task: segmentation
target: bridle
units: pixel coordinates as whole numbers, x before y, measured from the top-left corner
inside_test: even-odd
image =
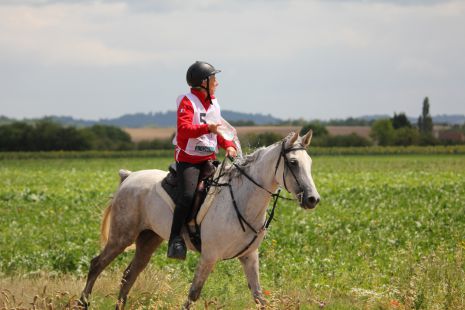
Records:
[[[300,202],[302,202],[303,192],[302,187],[295,173],[292,168],[286,153],[299,150],[305,150],[306,152],[306,148],[301,144],[300,143],[298,147],[293,146],[289,147],[290,148],[285,149],[285,141],[283,141],[281,149],[280,155],[276,164],[275,169],[275,178],[277,173],[277,171],[282,157],[284,159],[285,167],[283,167],[283,184],[286,190],[290,193],[290,192],[287,186],[285,178],[285,168],[287,167],[289,171],[291,171],[292,174],[298,186],[302,191],[295,196],[297,196],[301,195],[301,199]]]
[[[280,195],[281,190],[279,187],[276,192],[272,192],[257,182],[241,167],[232,160],[232,164],[238,171],[255,185],[270,194],[274,199],[272,210],[268,213],[268,217],[260,229],[256,230],[242,215],[237,205],[231,185],[232,178],[230,173],[228,183],[219,183],[218,180],[223,176],[222,173],[225,161],[222,163],[218,177],[212,181],[212,186],[228,186],[231,196],[234,208],[240,225],[243,231],[246,231],[245,226],[249,227],[254,234],[253,238],[244,249],[232,257],[227,259],[231,259],[239,256],[249,249],[249,248],[263,231],[267,230],[274,216],[275,209],[279,198],[290,201],[298,201],[302,204],[303,194],[303,190],[299,193],[295,195],[301,199],[288,198]],[[284,161],[283,172],[282,179],[283,177],[283,184],[286,190],[290,193],[285,180],[286,175],[285,168],[287,168],[292,174],[299,188],[302,189],[301,184],[294,172],[287,156],[288,153],[294,151],[302,150],[306,151],[306,149],[301,143],[297,146],[292,146],[286,149],[285,146],[286,140],[283,140],[279,157],[275,167],[275,180],[277,172],[282,157]]]

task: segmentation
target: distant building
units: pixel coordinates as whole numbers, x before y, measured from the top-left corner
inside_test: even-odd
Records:
[[[439,133],[443,131],[447,131],[450,130],[451,127],[447,125],[434,125],[433,128],[433,136],[438,139],[439,139]]]
[[[443,130],[438,132],[438,139],[441,141],[452,143],[464,143],[465,141],[465,135],[463,132],[455,130]]]

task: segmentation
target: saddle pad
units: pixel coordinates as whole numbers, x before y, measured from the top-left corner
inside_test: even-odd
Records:
[[[173,213],[175,208],[175,204],[174,202],[168,194],[163,188],[162,185],[162,181],[158,181],[160,182],[155,183],[155,190],[162,198],[168,205],[171,209],[171,210]],[[166,175],[168,175],[168,172],[166,172]]]
[[[220,190],[220,187],[216,187],[212,186],[208,191],[207,195],[197,215],[196,220],[198,224],[200,224],[204,218],[212,204],[213,201],[217,194]],[[215,173],[213,177],[215,179],[217,179],[221,169],[219,168],[218,168]],[[220,179],[219,182],[224,182],[224,181]]]
[[[210,188],[205,199],[198,212],[196,219],[197,223],[200,224],[204,218],[212,204],[214,197],[215,199],[217,188]]]

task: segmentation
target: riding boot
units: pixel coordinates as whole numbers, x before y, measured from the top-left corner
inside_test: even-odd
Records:
[[[168,245],[167,257],[170,258],[182,260],[185,260],[186,256],[187,249],[184,241],[182,237],[178,235],[171,238],[170,239]]]
[[[185,260],[187,249],[184,241],[181,235],[182,228],[185,223],[191,209],[192,203],[194,199],[195,192],[199,177],[201,164],[197,164],[178,162],[177,167],[178,198],[175,207],[168,246],[167,256],[170,258]]]
[[[186,212],[182,206],[183,205],[178,205],[175,209],[173,216],[172,228],[168,245],[167,257],[176,259],[185,260],[186,256],[187,249],[184,241],[180,234],[183,225],[186,217]]]

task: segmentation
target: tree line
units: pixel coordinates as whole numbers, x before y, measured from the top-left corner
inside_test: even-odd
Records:
[[[172,138],[164,139],[157,139],[135,143],[131,139],[130,135],[118,127],[107,125],[96,125],[89,127],[78,128],[70,126],[64,126],[48,119],[44,119],[34,123],[18,122],[0,126],[0,151],[56,151],[60,150],[67,151],[100,150],[130,150],[173,149]],[[330,136],[325,126],[317,122],[308,122],[302,127],[301,135],[305,134],[311,128],[314,133],[312,145],[317,146],[367,146],[372,145],[372,141],[354,134],[346,136]],[[278,134],[273,132],[267,132],[258,134],[250,133],[240,137],[241,145],[246,148],[254,148],[271,144],[284,138]]]
[[[43,119],[34,123],[18,122],[0,126],[0,151],[40,151],[69,150],[126,150],[133,149],[134,145],[129,135],[118,127],[102,125],[95,125],[91,127],[79,128],[68,126],[63,126],[47,119]]]
[[[134,143],[128,133],[118,127],[107,125],[97,125],[79,128],[70,126],[65,126],[46,118],[35,122],[15,122],[0,126],[0,151],[44,151],[67,150],[71,151],[88,150],[152,150],[173,149],[172,138],[138,142]],[[416,124],[412,124],[404,113],[394,114],[393,118],[380,119],[373,122],[371,126],[371,140],[354,134],[333,136],[329,134],[324,122],[315,121],[311,122],[299,120],[292,124],[302,126],[301,135],[312,129],[313,133],[312,146],[333,147],[356,147],[376,145],[384,146],[397,145],[401,146],[416,145],[463,144],[465,139],[458,141],[441,140],[433,135],[433,122],[429,112],[430,106],[428,96],[423,101],[422,112],[418,119]],[[271,132],[263,133],[249,133],[239,137],[243,148],[254,148],[269,145],[281,139],[279,134]],[[465,137],[465,124],[451,129]],[[252,125],[245,122],[234,125]]]
[[[465,124],[458,126],[454,126],[447,131],[457,134],[455,139],[451,139],[447,137],[438,137],[434,135],[432,118],[429,112],[430,108],[429,97],[424,97],[421,115],[419,116],[416,124],[412,124],[404,113],[395,114],[392,118],[376,120],[371,127],[371,137],[377,144],[382,146],[395,145],[403,146],[414,145],[428,145],[451,144],[463,144],[465,141]]]
[[[385,146],[404,146],[417,145],[421,146],[450,145],[465,144],[465,124],[452,126],[448,131],[455,134],[454,140],[449,137],[436,137],[433,132],[433,121],[429,112],[430,108],[429,98],[425,97],[423,101],[423,105],[421,114],[418,118],[416,124],[412,124],[405,113],[394,113],[394,117],[370,121],[366,121],[349,118],[344,121],[338,122],[333,120],[328,122],[315,121],[309,122],[302,119],[288,121],[288,125],[295,126],[303,126],[300,134],[305,134],[309,129],[313,130],[312,146],[331,147],[355,147],[376,145]],[[325,127],[330,125],[358,126],[363,125],[365,126],[370,125],[371,130],[370,135],[371,139],[364,138],[354,133],[347,135],[343,135],[331,136]],[[242,145],[253,147],[268,145],[277,141],[282,138],[275,133],[269,132],[270,133],[252,134],[248,134],[241,138]]]

